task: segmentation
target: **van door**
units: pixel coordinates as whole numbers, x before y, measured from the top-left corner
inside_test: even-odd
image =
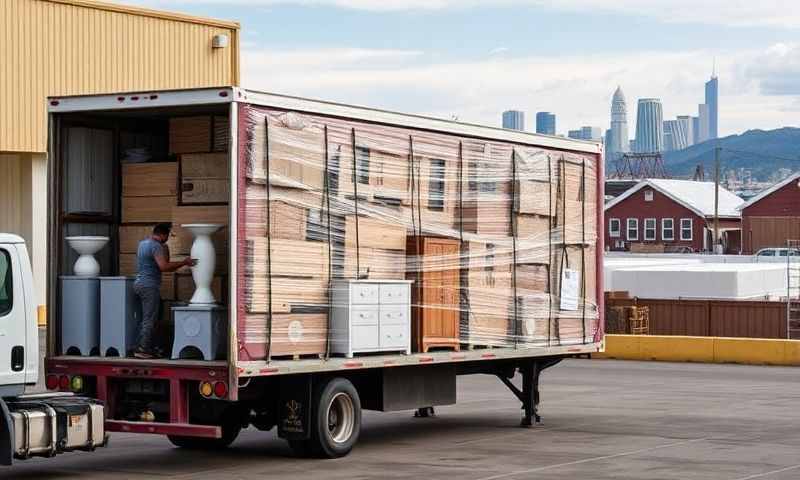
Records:
[[[26,306],[23,285],[22,271],[16,249],[7,245],[0,245],[0,395],[18,395],[24,390],[27,355],[38,355],[38,352],[26,352]]]

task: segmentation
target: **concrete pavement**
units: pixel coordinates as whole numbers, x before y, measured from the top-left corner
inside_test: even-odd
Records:
[[[344,479],[399,478],[487,480],[502,479],[781,479],[800,479],[800,370],[795,368],[594,360],[568,360],[542,374],[542,409],[545,425],[529,430],[518,429],[519,403],[496,379],[484,376],[462,377],[459,382],[459,405],[439,408],[436,419],[412,419],[410,413],[366,413],[360,443],[350,456],[336,460],[310,460],[293,458],[287,446],[272,432],[245,431],[228,451],[197,453],[174,448],[164,438],[143,435],[113,434],[111,447],[94,453],[66,454],[56,458],[26,461],[0,471],[0,478],[27,479],[209,479],[220,480],[278,478],[307,479],[316,478]]]

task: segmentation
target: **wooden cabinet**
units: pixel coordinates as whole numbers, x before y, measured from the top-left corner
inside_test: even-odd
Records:
[[[409,257],[408,279],[415,280],[412,289],[412,338],[416,351],[427,352],[431,348],[441,347],[459,349],[459,327],[460,315],[459,288],[460,243],[458,240],[434,237],[408,237],[406,250]]]

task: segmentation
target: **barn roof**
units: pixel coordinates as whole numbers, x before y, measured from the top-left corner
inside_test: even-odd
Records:
[[[683,180],[659,179],[646,179],[606,204],[605,209],[611,208],[645,187],[649,187],[660,192],[677,203],[692,211],[702,217],[712,217],[714,213],[714,183]],[[739,206],[745,202],[741,198],[720,186],[719,191],[719,216],[727,218],[740,218]]]
[[[738,207],[740,211],[758,202],[767,197],[773,193],[781,189],[790,183],[800,179],[800,172],[794,173],[796,174],[791,175],[782,181],[760,192],[756,195],[748,200]]]

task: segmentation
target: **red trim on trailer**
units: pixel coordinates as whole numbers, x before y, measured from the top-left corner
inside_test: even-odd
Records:
[[[481,355],[481,358],[492,359],[492,358],[496,358],[496,355],[491,353],[486,353]]]
[[[197,425],[182,423],[139,422],[115,420],[107,420],[105,423],[106,430],[112,432],[121,432],[188,436],[206,438],[222,438],[221,429],[219,426]]]
[[[357,362],[353,361],[351,362],[347,362],[343,364],[345,368],[359,368],[363,366],[363,363],[361,362]]]
[[[170,379],[170,424],[188,424],[189,420],[188,403],[188,392],[186,387],[186,383],[178,379]]]
[[[419,363],[424,363],[433,362],[435,358],[431,357],[422,357],[419,359]]]
[[[212,366],[182,365],[178,362],[167,364],[155,364],[151,361],[121,364],[111,361],[105,362],[101,359],[94,361],[77,360],[73,361],[61,358],[56,359],[52,358],[46,360],[46,370],[48,374],[57,374],[78,375],[102,377],[135,378],[195,380],[199,381],[227,378],[227,366]]]

